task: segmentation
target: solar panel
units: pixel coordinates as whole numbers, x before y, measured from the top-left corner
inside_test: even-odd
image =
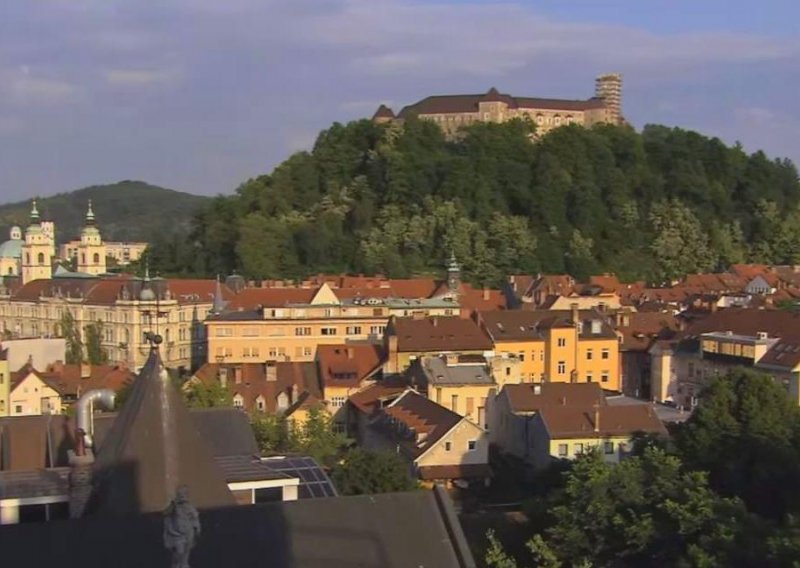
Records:
[[[297,496],[301,499],[327,497],[334,497],[338,495],[329,477],[321,467],[313,458],[302,456],[287,456],[285,457],[278,457],[262,458],[263,462],[275,471],[298,478],[300,482]]]

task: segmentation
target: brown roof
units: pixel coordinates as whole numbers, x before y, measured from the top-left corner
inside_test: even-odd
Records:
[[[317,291],[317,288],[301,288],[293,287],[291,288],[246,288],[232,298],[226,307],[227,310],[252,310],[258,306],[273,307],[281,307],[292,304],[308,304],[313,298]]]
[[[458,465],[424,466],[418,467],[418,473],[421,480],[444,480],[457,479],[480,478],[486,478],[491,477],[492,473],[491,467],[487,464],[462,464]]]
[[[494,342],[503,341],[540,340],[544,338],[543,331],[555,328],[566,328],[574,326],[571,310],[505,310],[481,312],[477,315]],[[606,316],[595,310],[580,310],[578,316],[582,324],[581,339],[603,338],[617,337]],[[600,321],[600,333],[592,334],[591,321]]]
[[[667,435],[667,431],[651,405],[628,405],[626,406],[602,406],[590,409],[577,408],[569,406],[555,406],[542,409],[537,416],[545,426],[552,439],[587,438],[600,438],[614,436],[629,436],[635,433],[640,432]],[[595,423],[599,417],[599,425]]]
[[[247,363],[222,365],[214,363],[205,363],[193,376],[206,385],[219,382],[220,370],[224,369],[226,373],[226,385],[232,396],[240,395],[243,400],[243,409],[250,411],[257,410],[257,398],[263,397],[266,412],[274,414],[277,410],[277,399],[280,393],[286,393],[291,406],[301,401],[305,407],[323,400],[323,392],[321,388],[316,362],[285,362],[275,362],[275,381],[267,380],[267,363]]]
[[[18,471],[39,469],[61,465],[66,465],[66,451],[74,447],[73,430],[70,417],[63,415],[32,415],[0,418],[0,471]]]
[[[444,317],[432,316],[418,319],[412,318],[394,318],[387,329],[387,333],[393,333],[397,336],[399,352],[406,352],[453,351],[466,350],[490,350],[494,347],[490,339],[476,323],[471,320],[455,317]]]
[[[319,345],[317,349],[317,362],[323,387],[331,386],[346,387],[357,387],[380,369],[384,358],[382,346],[355,344],[351,345],[339,344],[337,345]]]
[[[395,116],[392,110],[384,104],[381,104],[373,115],[373,119],[378,118],[394,118]]]
[[[413,390],[409,389],[381,412],[382,418],[378,423],[384,432],[394,438],[406,454],[414,458],[423,454],[465,418],[419,394]],[[397,424],[403,424],[406,428],[405,432],[397,428]]]
[[[51,387],[62,395],[73,396],[77,397],[88,390],[106,388],[117,392],[134,380],[135,374],[131,369],[122,366],[104,365],[91,365],[65,364],[58,362],[49,366],[45,372],[40,375]],[[89,376],[84,376],[85,371]]]
[[[139,376],[134,382],[129,395],[99,449],[94,467],[92,493],[87,510],[91,515],[116,516],[164,511],[174,497],[179,486],[187,486],[192,504],[200,508],[209,508],[234,505],[234,499],[228,488],[222,471],[214,459],[211,447],[199,434],[180,395],[167,377],[157,349],[153,349]]]
[[[604,292],[610,293],[613,292],[618,292],[623,286],[615,274],[606,273],[602,275],[596,275],[590,276],[589,283],[590,285],[599,287]]]
[[[660,312],[633,312],[628,314],[629,326],[619,326],[618,330],[622,335],[623,340],[620,346],[624,350],[630,351],[641,350],[647,350],[654,341],[661,339],[668,339],[674,336],[679,327],[676,317],[672,314]]]
[[[384,379],[350,396],[348,400],[357,409],[368,416],[372,415],[384,405],[389,402],[395,399],[408,389],[410,382],[406,376],[396,376]]]
[[[502,391],[508,399],[512,411],[522,413],[537,412],[545,408],[556,406],[565,406],[581,408],[589,408],[595,404],[606,405],[603,392],[598,383],[550,383],[537,385],[526,383],[505,385]],[[540,389],[537,395],[536,388]]]
[[[580,111],[605,107],[605,103],[602,99],[596,98],[585,100],[572,100],[526,97],[515,97],[505,94],[500,94],[494,89],[484,94],[454,95],[441,95],[429,96],[411,105],[404,107],[397,116],[404,118],[413,115],[444,114],[451,113],[478,113],[480,102],[502,101],[506,103],[511,109],[524,108],[550,110]]]
[[[468,284],[462,284],[459,293],[459,303],[461,307],[470,310],[504,310],[507,306],[506,297],[500,290],[484,288],[474,288]]]

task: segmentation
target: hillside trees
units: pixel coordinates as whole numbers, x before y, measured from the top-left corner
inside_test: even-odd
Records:
[[[152,244],[153,269],[164,273],[213,275],[237,270],[252,278],[297,277],[321,271],[382,272],[396,277],[439,271],[452,250],[464,265],[465,277],[476,283],[494,283],[510,272],[612,271],[627,279],[667,280],[688,271],[707,270],[743,259],[767,263],[790,262],[800,258],[800,190],[795,166],[786,160],[770,160],[762,153],[749,154],[691,131],[650,125],[638,133],[629,128],[604,125],[588,128],[565,125],[531,144],[531,123],[477,124],[464,129],[458,138],[447,141],[436,124],[411,118],[402,125],[377,125],[365,120],[334,125],[320,134],[311,152],[296,153],[269,173],[244,182],[232,196],[215,198],[196,220],[182,244],[161,239]]]

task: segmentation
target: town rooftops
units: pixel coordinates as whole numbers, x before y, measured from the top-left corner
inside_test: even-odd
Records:
[[[404,452],[412,458],[422,455],[465,418],[410,389],[408,390],[381,411],[376,425],[385,433],[395,440]]]
[[[422,371],[426,384],[433,386],[456,385],[494,385],[495,383],[485,360],[482,356],[474,362],[467,363],[455,361],[448,361],[448,356],[436,356],[434,357],[423,357],[417,360],[416,364],[412,366],[412,374],[418,368]]]
[[[566,406],[580,408],[589,408],[596,404],[605,405],[605,397],[598,383],[546,383],[540,384],[520,383],[504,385],[502,392],[507,397],[512,412],[519,413],[530,413],[557,406]]]
[[[396,375],[384,379],[353,394],[348,399],[349,403],[361,412],[368,416],[371,416],[404,393],[409,388],[409,383],[406,377]]]
[[[662,435],[667,435],[666,429],[651,405],[605,406],[599,405],[595,408],[578,408],[570,406],[554,406],[541,409],[537,416],[545,426],[551,439],[602,438],[621,436],[630,436],[638,432]]]
[[[495,342],[504,341],[519,341],[542,340],[550,329],[574,327],[573,314],[571,310],[505,310],[495,311],[479,312],[479,318],[487,332]],[[579,310],[578,315],[578,322],[581,327],[580,339],[608,339],[617,337],[614,330],[606,320],[607,316],[595,310]]]
[[[376,374],[381,368],[384,358],[383,348],[379,345],[365,344],[340,344],[336,345],[320,345],[317,349],[317,362],[323,387],[357,387],[365,380]]]
[[[191,555],[192,568],[216,568],[221,565],[281,568],[297,568],[313,566],[405,568],[409,567],[472,568],[476,565],[449,497],[442,488],[429,491],[299,500],[200,511],[201,534]],[[2,527],[4,560],[12,566],[84,568],[167,566],[168,553],[163,546],[163,515],[159,513],[110,519],[83,518],[66,522],[20,524]]]
[[[489,351],[493,349],[492,341],[473,320],[454,317],[446,317],[432,316],[421,318],[394,318],[387,329],[387,334],[394,334],[397,338],[397,348],[399,352],[460,351]]]
[[[11,375],[12,391],[32,372],[60,395],[68,397],[78,397],[84,392],[95,389],[108,388],[117,392],[134,380],[135,376],[133,371],[124,366],[79,364],[65,364],[61,362],[57,362],[47,367],[45,371],[40,372],[27,365]]]

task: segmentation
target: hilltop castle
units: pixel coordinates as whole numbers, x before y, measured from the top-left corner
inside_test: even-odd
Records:
[[[410,116],[415,116],[437,123],[448,136],[452,136],[460,127],[479,122],[501,123],[516,118],[528,117],[536,124],[537,136],[563,125],[574,124],[589,126],[599,123],[618,124],[623,122],[621,111],[622,79],[621,74],[605,74],[596,79],[595,96],[585,100],[571,100],[523,97],[516,97],[498,92],[493,86],[486,94],[430,96],[403,108],[397,115],[385,105],[381,105],[373,116],[373,121],[380,123],[401,121]]]

